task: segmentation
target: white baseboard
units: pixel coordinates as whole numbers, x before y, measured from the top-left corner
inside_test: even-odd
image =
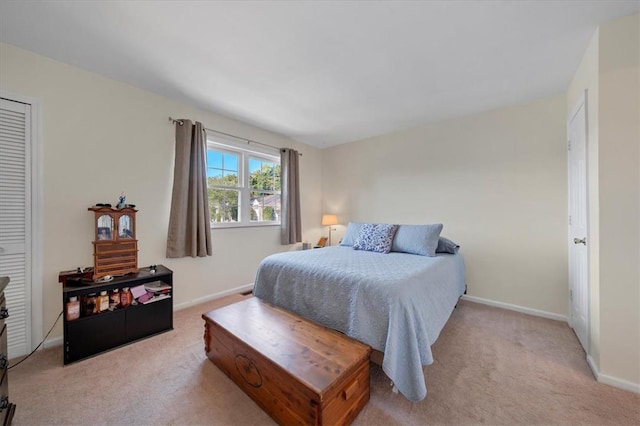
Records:
[[[249,284],[243,285],[235,288],[212,294],[194,299],[190,301],[181,303],[177,305],[174,305],[174,311],[181,310],[198,304],[206,302],[226,296],[233,294],[240,293],[252,290],[254,285],[253,282]]]
[[[593,359],[591,355],[587,354],[586,357],[587,362],[590,369],[597,382],[598,380],[599,372],[594,359]]]
[[[57,337],[51,338],[44,341],[42,348],[43,349],[45,349],[57,346],[61,346],[63,343],[63,339],[62,335]]]
[[[566,316],[554,313],[511,304],[467,295],[460,297],[464,300],[501,308],[518,312],[541,317],[559,321],[568,322],[568,318]]]
[[[640,384],[628,381],[614,377],[603,374],[598,374],[597,378],[598,382],[613,386],[618,388],[640,394]]]
[[[587,359],[588,364],[592,371],[596,380],[600,383],[606,384],[617,388],[640,394],[640,383],[636,383],[604,374],[600,373],[598,368],[595,363],[592,357],[588,354]]]
[[[252,283],[231,289],[201,297],[187,302],[184,302],[174,306],[174,311],[177,311],[202,303],[222,297],[237,293],[248,291],[253,289],[254,284]],[[63,336],[58,336],[46,340],[43,344],[42,349],[63,345]]]

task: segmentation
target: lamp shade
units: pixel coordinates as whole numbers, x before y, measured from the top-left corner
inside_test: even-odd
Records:
[[[325,226],[329,226],[338,224],[337,215],[331,214],[326,214],[322,216],[322,225]]]

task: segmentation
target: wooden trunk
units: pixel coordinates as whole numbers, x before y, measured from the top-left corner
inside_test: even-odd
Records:
[[[369,400],[369,362],[370,348],[335,331],[324,327],[256,298],[252,298],[223,307],[202,315],[205,322],[205,349],[207,356],[265,411],[281,424],[328,425],[350,424]]]

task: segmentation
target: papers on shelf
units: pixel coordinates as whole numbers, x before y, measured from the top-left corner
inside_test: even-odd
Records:
[[[166,299],[171,298],[171,295],[169,294],[159,294],[141,303],[146,304],[152,303],[157,301]]]
[[[145,285],[141,285],[134,287],[130,288],[130,290],[134,298],[135,299],[136,299],[146,294],[146,292]]]
[[[144,286],[147,291],[156,292],[166,292],[171,290],[171,286],[170,286],[166,284],[161,281],[155,281],[148,283],[144,284]]]

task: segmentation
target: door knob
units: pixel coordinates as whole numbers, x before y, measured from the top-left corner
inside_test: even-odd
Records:
[[[574,239],[574,244],[581,244],[586,245],[586,237],[581,238],[583,239],[575,238]]]

